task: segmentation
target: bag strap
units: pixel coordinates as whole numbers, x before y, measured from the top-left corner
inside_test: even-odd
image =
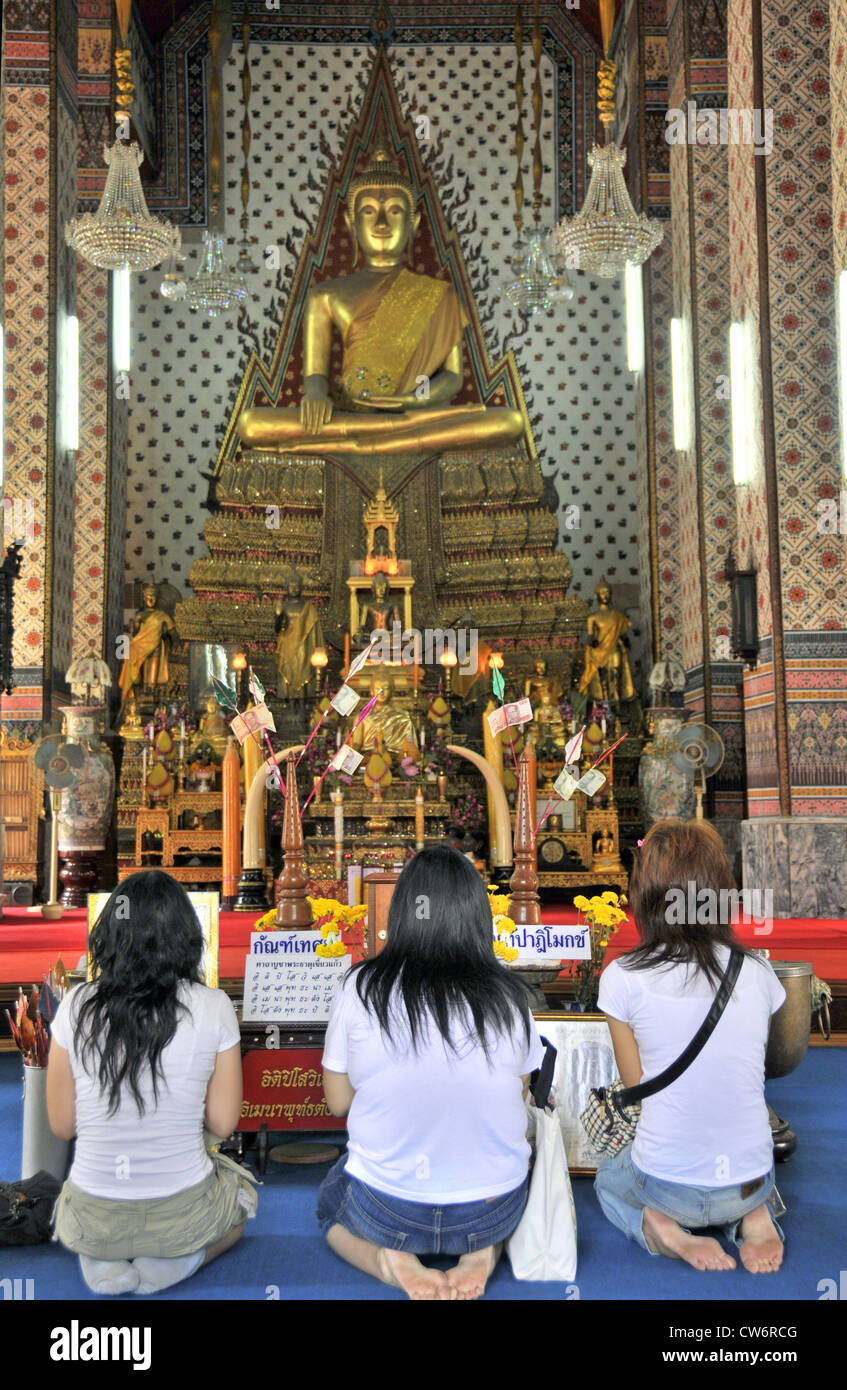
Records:
[[[697,1032],[682,1054],[665,1070],[647,1082],[617,1092],[616,1100],[619,1105],[626,1106],[633,1105],[667,1087],[685,1072],[701,1051],[714,1030],[727,1005],[743,964],[744,954],[733,946],[730,950],[730,958],[710,1010]]]
[[[541,1040],[545,1047],[545,1055],[541,1067],[532,1072],[530,1078],[530,1092],[537,1108],[542,1109],[546,1108],[553,1079],[557,1054],[557,1050],[546,1037],[541,1036]]]

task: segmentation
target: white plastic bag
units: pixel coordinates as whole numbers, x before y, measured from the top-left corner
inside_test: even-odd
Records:
[[[527,1204],[518,1226],[505,1245],[515,1278],[527,1281],[573,1281],[577,1268],[577,1224],[566,1154],[559,1120],[554,1111],[529,1106],[529,1116],[534,1117],[536,1157],[531,1177]]]

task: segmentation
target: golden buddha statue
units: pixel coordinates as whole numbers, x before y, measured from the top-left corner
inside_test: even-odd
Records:
[[[307,298],[303,322],[303,397],[298,408],[253,407],[240,414],[238,433],[245,448],[314,455],[396,454],[493,447],[520,439],[524,428],[521,412],[512,409],[450,404],[463,385],[462,336],[468,320],[456,294],[448,282],[408,270],[403,263],[408,245],[421,220],[412,184],[383,148],[378,148],[366,169],[350,181],[344,218],[365,264],[351,273],[313,286]],[[336,404],[330,394],[329,367],[333,326],[343,339],[342,378]]]
[[[526,679],[524,687],[524,695],[530,698],[533,708],[540,703],[544,694],[549,693],[550,698],[549,703],[556,704],[563,694],[563,688],[561,682],[548,674],[548,663],[544,658],[534,660],[534,674]]]
[[[221,709],[218,704],[214,695],[209,695],[205,701],[205,714],[200,718],[197,732],[192,742],[194,748],[204,742],[210,744],[214,752],[222,757],[226,750],[229,732],[229,727]]]
[[[548,683],[542,691],[540,701],[533,709],[534,717],[529,729],[536,748],[538,758],[542,760],[555,758],[559,753],[564,754],[567,737],[567,732],[559,709],[553,698],[552,689]]]
[[[394,706],[392,702],[393,682],[389,679],[373,677],[370,684],[371,697],[379,691],[377,703],[357,728],[353,737],[354,746],[363,751],[375,748],[380,752],[401,758],[407,753],[413,757],[418,751],[417,738],[410,714],[407,710]]]
[[[402,623],[402,614],[399,607],[389,594],[389,580],[383,572],[379,572],[373,577],[371,596],[360,607],[359,613],[360,619],[359,630],[356,636],[359,641],[368,641],[373,631],[390,631],[394,621]]]
[[[157,606],[157,590],[154,583],[143,586],[143,605],[133,620],[129,652],[122,665],[119,682],[123,705],[136,688],[160,693],[167,689],[170,677],[169,664],[169,649],[174,622],[170,615]]]
[[[588,637],[584,658],[584,670],[578,686],[579,693],[600,700],[608,700],[614,703],[634,699],[635,692],[626,647],[622,638],[631,625],[625,614],[611,607],[611,588],[604,578],[596,587],[597,610],[589,614],[586,625]]]
[[[318,611],[314,603],[302,597],[302,578],[295,570],[290,576],[288,597],[275,605],[276,629],[277,633],[276,654],[280,697],[302,696],[313,675],[311,657],[316,648],[324,646],[322,629]]]
[[[129,742],[139,741],[143,740],[144,736],[141,717],[138,711],[135,697],[132,692],[124,712],[124,717],[118,731],[120,737]]]

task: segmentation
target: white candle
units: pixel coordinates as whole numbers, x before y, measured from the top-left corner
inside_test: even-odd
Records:
[[[601,730],[604,737],[606,733],[606,720],[604,715],[601,719]]]
[[[339,749],[341,745],[341,732],[339,728],[336,733],[336,749]]]
[[[183,743],[185,735],[185,723],[183,719],[180,719],[180,742]]]
[[[147,747],[144,743],[142,750],[142,793],[146,786],[147,774]]]
[[[421,752],[423,753],[425,749],[425,731],[423,728],[421,731]]]
[[[344,834],[344,820],[343,799],[341,794],[336,794],[334,801],[334,837],[337,845],[343,842]]]

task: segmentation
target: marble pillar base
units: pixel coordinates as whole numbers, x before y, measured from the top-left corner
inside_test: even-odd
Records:
[[[741,826],[742,871],[744,888],[770,889],[773,894],[773,917],[778,918],[847,918],[847,818],[762,817],[742,821]]]
[[[737,884],[741,885],[742,879],[741,820],[737,818],[716,816],[711,822],[720,835],[724,845],[731,868]]]

